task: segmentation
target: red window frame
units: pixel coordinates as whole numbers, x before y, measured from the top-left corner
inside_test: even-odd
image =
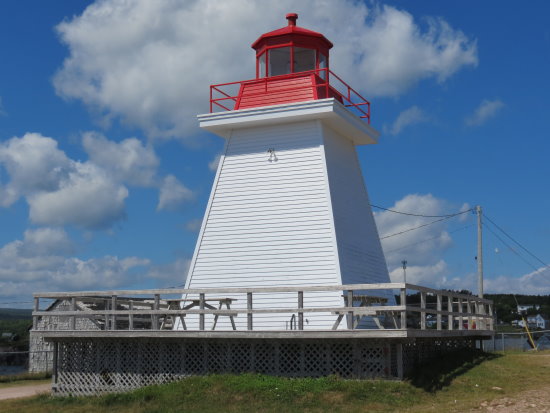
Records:
[[[326,66],[325,70],[329,68],[329,57],[328,53],[323,53],[320,48],[309,47],[303,44],[294,42],[285,43],[279,44],[275,46],[266,46],[261,49],[256,55],[256,78],[260,80],[260,57],[265,54],[265,77],[271,77],[269,73],[269,51],[272,49],[276,49],[286,47],[290,47],[290,62],[291,66],[290,73],[296,73],[294,70],[294,51],[295,47],[307,48],[316,52],[315,57],[315,70],[320,70],[320,55],[323,54],[326,59]]]

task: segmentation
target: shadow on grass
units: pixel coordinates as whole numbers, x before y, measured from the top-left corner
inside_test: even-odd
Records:
[[[492,353],[486,353],[479,350],[462,350],[431,359],[428,363],[415,366],[412,370],[408,377],[409,382],[414,386],[429,392],[434,392],[450,385],[455,378],[465,373],[474,367],[486,361],[495,359],[502,356]]]

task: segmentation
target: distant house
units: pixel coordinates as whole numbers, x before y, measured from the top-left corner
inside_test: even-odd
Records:
[[[517,310],[518,314],[525,314],[528,310],[533,309],[538,310],[540,309],[540,305],[530,304],[532,305],[519,305],[517,306]]]
[[[536,316],[530,316],[526,319],[528,327],[532,329],[536,328],[543,329],[543,330],[550,327],[550,322],[547,320],[543,318],[541,314],[537,314]],[[525,327],[525,323],[523,319],[521,320],[516,320],[518,326],[523,327]],[[512,324],[514,325],[514,321]]]

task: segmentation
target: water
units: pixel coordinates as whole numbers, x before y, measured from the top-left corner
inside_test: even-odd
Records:
[[[25,366],[0,366],[0,376],[13,375],[15,375],[28,372]]]

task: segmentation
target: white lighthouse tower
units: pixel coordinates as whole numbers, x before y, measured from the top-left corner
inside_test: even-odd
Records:
[[[296,26],[297,14],[288,14],[288,26],[262,35],[252,46],[256,51],[256,79],[211,87],[211,113],[198,116],[200,126],[225,139],[225,149],[221,157],[186,282],[186,288],[267,287],[310,286],[389,282],[389,275],[356,153],[356,146],[376,143],[379,133],[370,126],[370,104],[329,70],[329,50],[333,45],[321,34]],[[304,307],[343,306],[343,291],[304,294]],[[289,308],[294,307],[296,294],[272,293],[268,295],[255,294],[254,308],[279,306]],[[288,325],[288,314],[255,315],[254,329],[284,330]],[[330,328],[336,317],[332,314],[317,313],[306,316],[305,329]],[[232,329],[228,317],[221,317],[216,329]],[[233,308],[246,308],[246,295],[232,303]],[[237,329],[246,329],[246,317],[236,317]],[[229,93],[232,86],[239,94]]]

